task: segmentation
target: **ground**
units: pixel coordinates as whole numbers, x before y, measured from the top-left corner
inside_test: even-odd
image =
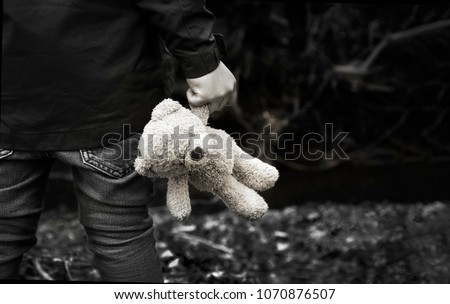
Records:
[[[166,282],[211,283],[450,283],[450,206],[449,202],[409,203],[377,202],[362,202],[358,204],[345,204],[330,202],[311,202],[270,211],[262,220],[250,222],[233,215],[227,210],[212,214],[203,215],[197,212],[181,224],[170,216],[165,207],[150,209],[155,218],[157,247],[161,257]],[[21,278],[29,280],[99,280],[99,273],[92,265],[92,254],[85,248],[85,235],[78,221],[76,212],[54,209],[43,214],[38,234],[38,243],[24,258],[21,271]]]

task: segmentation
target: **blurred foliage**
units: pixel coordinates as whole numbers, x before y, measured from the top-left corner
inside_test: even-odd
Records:
[[[450,5],[440,4],[428,5],[402,4],[348,4],[304,3],[292,1],[241,1],[232,0],[224,2],[208,0],[207,7],[217,15],[216,31],[225,34],[229,52],[224,60],[233,71],[238,81],[239,97],[238,104],[216,115],[215,127],[220,125],[229,132],[254,132],[261,133],[264,126],[271,123],[273,133],[295,133],[295,141],[288,144],[287,149],[291,149],[290,145],[300,143],[303,135],[309,132],[324,134],[325,123],[333,123],[335,131],[350,132],[342,144],[354,165],[373,165],[391,163],[440,161],[450,161],[449,115],[450,99]],[[327,168],[340,164],[338,160],[324,160],[313,162],[300,159],[288,163],[294,168],[309,169],[298,164]],[[283,161],[284,149],[278,148],[279,161]],[[260,142],[261,149],[269,148]],[[434,30],[427,30],[428,26],[434,26]]]
[[[310,203],[297,207],[288,207],[282,210],[271,211],[260,221],[250,222],[237,217],[226,210],[216,214],[202,215],[194,214],[184,222],[175,221],[165,207],[151,209],[156,225],[157,246],[162,262],[166,282],[211,283],[450,283],[450,205],[441,202],[406,204],[396,204],[389,202],[376,203],[367,201],[357,205],[339,204],[332,202]],[[85,246],[85,235],[74,211],[53,210],[43,215],[38,233],[38,243],[24,258],[21,274],[22,279],[95,281],[100,279],[97,271],[92,265],[92,255]]]

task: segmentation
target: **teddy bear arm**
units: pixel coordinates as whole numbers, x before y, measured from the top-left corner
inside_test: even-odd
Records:
[[[188,184],[188,175],[184,174],[179,176],[169,178],[167,186],[167,205],[170,212],[174,217],[181,221],[185,219],[189,215],[191,211],[191,207],[189,195]]]
[[[258,191],[263,191],[273,187],[278,178],[279,174],[277,169],[269,164],[265,163],[258,159],[251,156],[243,151],[238,147],[237,153],[235,153],[235,157],[233,171],[233,175],[241,182],[247,186]]]
[[[238,181],[233,176],[229,175],[223,179],[223,183],[222,186],[217,188],[214,192],[225,204],[233,212],[249,220],[256,220],[263,216],[268,211],[268,206],[264,199],[252,189],[244,185]]]

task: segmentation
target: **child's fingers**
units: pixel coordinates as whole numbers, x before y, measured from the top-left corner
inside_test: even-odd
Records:
[[[210,113],[212,113],[216,111],[217,111],[219,104],[217,101],[215,102],[213,102],[209,103],[209,107]]]
[[[208,103],[208,101],[202,98],[200,94],[195,93],[191,88],[189,88],[186,93],[187,101],[188,99],[189,104],[195,107],[201,106],[207,103]]]
[[[224,98],[219,104],[217,110],[219,110],[219,111],[223,109],[230,101],[231,98],[227,96],[227,97]]]

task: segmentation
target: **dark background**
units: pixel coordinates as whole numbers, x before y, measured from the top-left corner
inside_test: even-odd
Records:
[[[238,79],[239,96],[238,104],[216,115],[211,125],[224,128],[229,132],[262,132],[262,127],[270,123],[275,133],[295,133],[295,145],[308,132],[324,133],[325,123],[333,123],[335,131],[349,132],[341,146],[351,159],[347,161],[337,159],[313,161],[304,160],[286,161],[282,149],[278,149],[278,158],[273,164],[279,168],[281,176],[278,186],[266,195],[281,198],[285,202],[296,203],[306,200],[321,200],[326,199],[355,202],[365,199],[387,199],[399,201],[449,199],[450,195],[448,184],[450,173],[450,119],[449,115],[450,95],[450,11],[448,5],[410,5],[338,4],[261,1],[210,1],[207,6],[217,15],[216,31],[225,34],[229,52],[224,60]],[[179,100],[183,98],[184,87],[178,94]],[[376,51],[385,42],[385,46]]]
[[[277,134],[295,133],[295,145],[309,132],[324,134],[325,123],[333,123],[335,131],[349,132],[342,145],[350,160],[337,159],[310,161],[303,158],[293,161],[284,160],[285,151],[275,144],[271,147],[278,155],[275,161],[256,155],[280,169],[280,178],[275,187],[263,194],[272,210],[261,222],[249,223],[230,215],[221,202],[209,195],[190,189],[195,212],[187,222],[177,223],[168,215],[164,205],[165,181],[156,182],[156,201],[153,210],[158,229],[157,238],[168,282],[357,283],[448,283],[450,276],[450,207],[450,116],[450,6],[437,4],[340,4],[262,1],[207,1],[207,7],[216,14],[216,32],[224,34],[229,53],[223,60],[236,76],[238,83],[238,102],[211,117],[210,124],[231,133],[261,132],[268,123]],[[27,256],[22,273],[24,278],[99,279],[84,246],[84,235],[77,221],[70,169],[56,162],[49,185],[46,200],[47,212],[43,219],[38,246]],[[185,102],[185,79],[179,73],[173,98]],[[259,141],[262,152],[271,148]]]
[[[224,34],[229,52],[223,60],[238,79],[238,103],[212,116],[210,124],[231,133],[263,133],[263,127],[269,124],[276,134],[293,133],[295,141],[287,143],[285,151],[274,141],[272,148],[278,155],[276,160],[269,160],[262,154],[254,154],[278,167],[281,173],[276,187],[265,194],[272,202],[274,208],[307,200],[335,200],[345,202],[357,202],[363,199],[387,199],[397,201],[439,200],[450,199],[450,116],[450,9],[449,5],[319,4],[276,1],[209,1],[207,7],[217,15],[215,31]],[[332,123],[335,134],[340,131],[348,133],[341,145],[350,159],[285,160],[284,153],[292,150],[292,144],[299,144],[304,135],[313,132],[324,135],[325,123]],[[179,72],[173,97],[187,104],[185,94],[187,87],[183,77]],[[270,148],[259,141],[261,152]],[[385,41],[385,46],[376,51]],[[246,143],[240,142],[245,149]]]

